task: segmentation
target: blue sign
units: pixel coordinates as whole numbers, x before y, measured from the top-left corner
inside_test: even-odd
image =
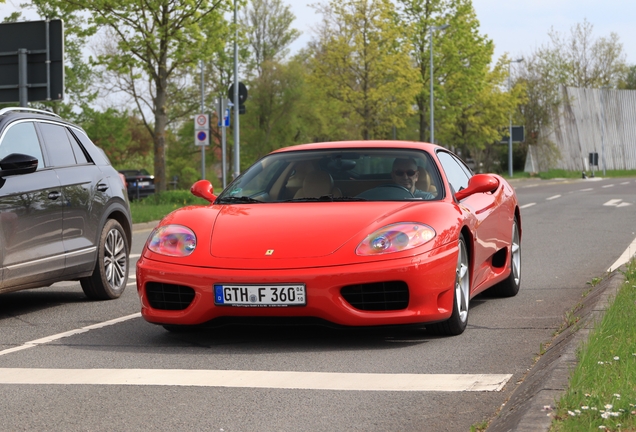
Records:
[[[199,131],[197,135],[198,140],[203,142],[204,141],[206,140],[207,134],[205,131]]]
[[[228,127],[230,126],[230,108],[226,108],[225,113],[225,114],[222,119],[219,119],[218,126],[221,127],[221,126]]]

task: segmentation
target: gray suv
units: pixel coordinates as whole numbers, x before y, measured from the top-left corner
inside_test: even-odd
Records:
[[[122,294],[127,284],[132,230],[130,210],[126,189],[119,175],[101,149],[95,146],[81,128],[63,120],[55,114],[40,110],[13,107],[0,109],[0,293],[45,286],[64,280],[79,280],[85,294],[92,299],[115,299]]]

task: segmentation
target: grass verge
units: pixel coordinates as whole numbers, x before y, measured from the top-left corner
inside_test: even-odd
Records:
[[[165,216],[176,209],[190,205],[206,205],[210,203],[203,199],[196,197],[186,190],[174,190],[152,195],[143,199],[130,202],[133,223],[140,223],[153,221],[162,219]]]
[[[557,404],[550,432],[613,431],[636,431],[636,268],[636,264],[632,260],[624,274],[626,280],[600,322],[591,332],[588,340],[578,351],[578,363],[570,378],[569,387]]]

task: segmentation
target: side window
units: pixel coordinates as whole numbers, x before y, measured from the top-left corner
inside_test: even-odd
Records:
[[[437,155],[443,168],[447,178],[453,189],[456,192],[467,187],[469,178],[469,176],[459,161],[452,155],[443,151],[439,151]]]
[[[0,143],[0,160],[12,153],[17,153],[26,154],[38,158],[38,171],[44,167],[44,163],[41,149],[35,127],[32,122],[23,122],[12,125],[10,125]]]
[[[89,162],[84,152],[79,144],[73,135],[67,130],[67,135],[71,145],[77,164],[85,164]]]
[[[56,167],[70,166],[76,164],[76,160],[66,128],[62,126],[48,123],[40,123],[39,126],[42,133],[45,144],[47,148],[49,157],[51,162],[51,166]]]

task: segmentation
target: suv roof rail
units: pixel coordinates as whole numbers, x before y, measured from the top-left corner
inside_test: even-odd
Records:
[[[8,112],[19,111],[32,112],[40,114],[53,116],[58,118],[62,118],[57,114],[49,111],[39,109],[24,107],[5,107],[7,108],[0,109],[0,115],[2,115]]]

